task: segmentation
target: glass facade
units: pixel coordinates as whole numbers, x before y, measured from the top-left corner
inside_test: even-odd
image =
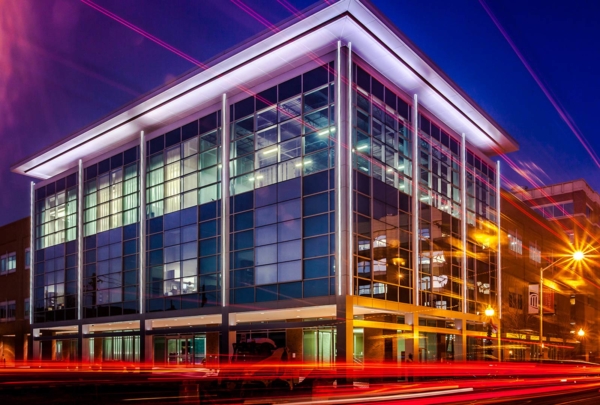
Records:
[[[221,113],[217,111],[153,139],[147,142],[146,227],[146,272],[147,310],[151,312],[195,308],[218,305],[221,301],[221,254],[220,250],[221,208]]]
[[[496,169],[486,163],[471,151],[467,149],[466,160],[466,176],[467,182],[466,186],[467,204],[467,245],[469,254],[467,260],[467,312],[472,313],[482,313],[487,305],[495,303],[497,290],[497,212]]]
[[[413,272],[412,248],[412,141],[409,121],[411,106],[359,66],[354,65],[353,90],[352,95],[353,111],[352,124],[353,171],[354,247],[354,295],[377,298],[412,304]]]
[[[36,189],[35,196],[35,268],[33,283],[34,305],[34,322],[45,322],[77,319],[78,294],[77,285],[77,265],[78,261],[76,235],[77,237],[77,174],[71,175],[49,183]]]
[[[139,203],[139,162],[138,146],[115,155],[98,163],[85,168],[84,199],[84,237],[92,235],[139,222],[139,215],[138,211]]]
[[[139,261],[139,147],[134,147],[85,168],[84,199],[83,283],[83,318],[90,318],[137,313],[138,309]]]
[[[438,310],[462,312],[466,297],[469,314],[496,300],[496,170],[472,151],[466,152],[466,185],[461,184],[461,140],[427,111],[416,113],[418,129],[410,121],[415,108],[405,95],[359,65],[353,64],[349,116],[352,126],[342,141],[336,124],[335,67],[332,61],[229,105],[229,122],[222,122],[222,111],[215,111],[162,134],[144,139],[144,157],[138,145],[83,168],[82,211],[78,213],[78,182],[76,173],[38,188],[35,193],[34,323],[77,319],[78,293],[82,298],[81,325],[102,322],[97,318],[120,317],[118,322],[138,319],[140,310],[155,313],[203,308],[210,310],[175,314],[216,316],[224,302],[240,307],[258,305],[283,309],[291,302],[317,302],[334,306],[330,297],[336,295],[336,259],[336,233],[337,207],[350,202],[353,234],[351,239],[353,295],[405,304],[416,304]],[[174,365],[200,363],[216,345],[208,342],[206,325],[196,319],[189,334],[153,337],[154,360]],[[302,343],[298,350],[306,360],[328,365],[336,359],[336,319],[317,318],[323,325],[299,329],[288,338]],[[87,336],[91,358],[107,361],[138,361],[140,354],[139,330],[120,336]],[[416,351],[423,361],[454,357],[454,333],[440,334],[421,333]],[[336,146],[351,148],[351,193],[342,196],[336,189],[337,168]],[[354,330],[354,355],[362,361],[375,355],[369,341],[379,329],[366,327]],[[385,359],[405,359],[404,338],[385,339]],[[467,221],[467,263],[463,262],[463,220]],[[78,285],[78,247],[81,247],[81,281]],[[287,330],[270,331],[274,334],[285,343]],[[77,239],[78,214],[82,219],[82,240]],[[229,164],[229,178],[224,177],[222,164]],[[464,297],[465,266],[468,296]],[[223,220],[230,224],[223,235]],[[391,325],[390,333],[403,333]],[[467,199],[462,201],[464,185]]]
[[[231,224],[230,247],[230,302],[237,304],[329,295],[334,282],[334,208],[335,202],[333,173],[335,140],[333,62],[293,78],[234,104],[231,108],[232,119],[230,157]]]

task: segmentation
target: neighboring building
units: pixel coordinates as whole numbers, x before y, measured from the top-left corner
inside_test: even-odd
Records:
[[[13,167],[13,171],[40,179],[32,188],[35,240],[31,353],[33,358],[94,361],[145,361],[170,364],[197,362],[217,354],[230,354],[234,342],[265,336],[290,349],[297,359],[322,363],[402,359],[412,353],[417,361],[481,358],[481,339],[487,306],[499,308],[500,258],[498,167],[488,157],[517,150],[517,143],[369,3],[356,0],[343,0],[330,6],[320,5],[304,13],[302,21],[294,21],[210,63],[210,69],[192,73]]]
[[[584,269],[586,280],[582,281],[584,289],[578,288],[572,294],[572,310],[569,316],[571,325],[576,325],[575,329],[583,328],[586,333],[585,341],[588,348],[588,356],[597,356],[599,350],[598,345],[598,322],[600,295],[598,289],[593,287],[596,283],[595,279],[600,270],[594,260],[597,257],[596,247],[600,241],[600,195],[589,186],[583,179],[574,181],[550,185],[538,188],[528,189],[520,188],[513,191],[517,197],[543,217],[554,224],[555,228],[565,233],[565,240],[561,243],[563,253],[567,246],[572,250],[582,250],[594,259],[586,261],[587,265]],[[580,288],[581,280],[576,280],[570,284]]]
[[[595,262],[589,258],[579,264],[569,258],[575,249],[569,241],[569,233],[558,223],[544,219],[538,212],[519,200],[520,195],[502,191],[502,228],[503,232],[502,257],[503,269],[502,322],[504,347],[504,359],[519,360],[529,360],[541,357],[555,359],[573,358],[594,360],[598,354],[597,324],[598,314],[596,304],[599,292],[595,286],[585,282],[585,277],[589,277],[587,270]],[[552,264],[556,264],[544,272],[544,352],[540,354],[538,302],[530,302],[530,293],[536,301],[540,278],[540,269]],[[583,340],[575,333],[581,328],[587,333]]]
[[[30,222],[28,217],[0,227],[0,368],[4,365],[12,365],[16,361],[26,360],[29,332],[29,291],[30,269]]]

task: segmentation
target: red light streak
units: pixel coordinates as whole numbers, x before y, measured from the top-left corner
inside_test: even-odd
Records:
[[[560,104],[552,95],[527,61],[511,38],[487,5],[485,0],[478,0],[486,12],[503,36],[527,70],[559,115],[579,141],[597,166],[600,167],[600,160],[571,118]]]

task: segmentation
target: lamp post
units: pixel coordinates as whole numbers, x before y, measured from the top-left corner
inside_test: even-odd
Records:
[[[587,354],[585,357],[584,354],[583,339],[585,335],[585,332],[581,327],[577,333],[580,339],[579,346],[580,344],[580,352],[582,359],[586,360],[587,362]]]
[[[491,319],[494,315],[495,314],[495,310],[488,303],[488,307],[486,308],[484,312],[485,314],[489,319],[487,326],[487,337],[488,343],[491,347],[492,343],[492,332]],[[491,356],[492,356],[493,349],[489,346],[486,350],[486,355]]]
[[[539,335],[540,343],[540,356],[544,355],[543,354],[544,343],[543,342],[543,273],[550,268],[556,264],[560,259],[556,262],[554,262],[543,268],[540,268],[539,297],[538,308],[539,306],[540,337]],[[572,257],[566,257],[576,261],[581,261],[585,256],[582,251],[577,251],[573,253]],[[580,329],[580,333],[584,331]]]

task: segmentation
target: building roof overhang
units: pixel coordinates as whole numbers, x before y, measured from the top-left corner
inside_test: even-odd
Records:
[[[154,92],[13,166],[11,171],[41,179],[50,178],[77,165],[78,160],[88,161],[139,138],[141,131],[148,133],[185,118],[202,109],[220,103],[222,95],[232,96],[335,50],[339,40],[343,45],[352,44],[352,51],[382,74],[390,81],[409,95],[417,94],[419,103],[457,133],[465,133],[468,142],[488,156],[518,150],[517,142],[478,106],[371,5],[361,0],[342,0],[327,7],[316,7],[304,14],[302,19],[289,22],[278,28],[276,32],[263,35],[212,61],[206,69],[192,72],[173,83]]]

